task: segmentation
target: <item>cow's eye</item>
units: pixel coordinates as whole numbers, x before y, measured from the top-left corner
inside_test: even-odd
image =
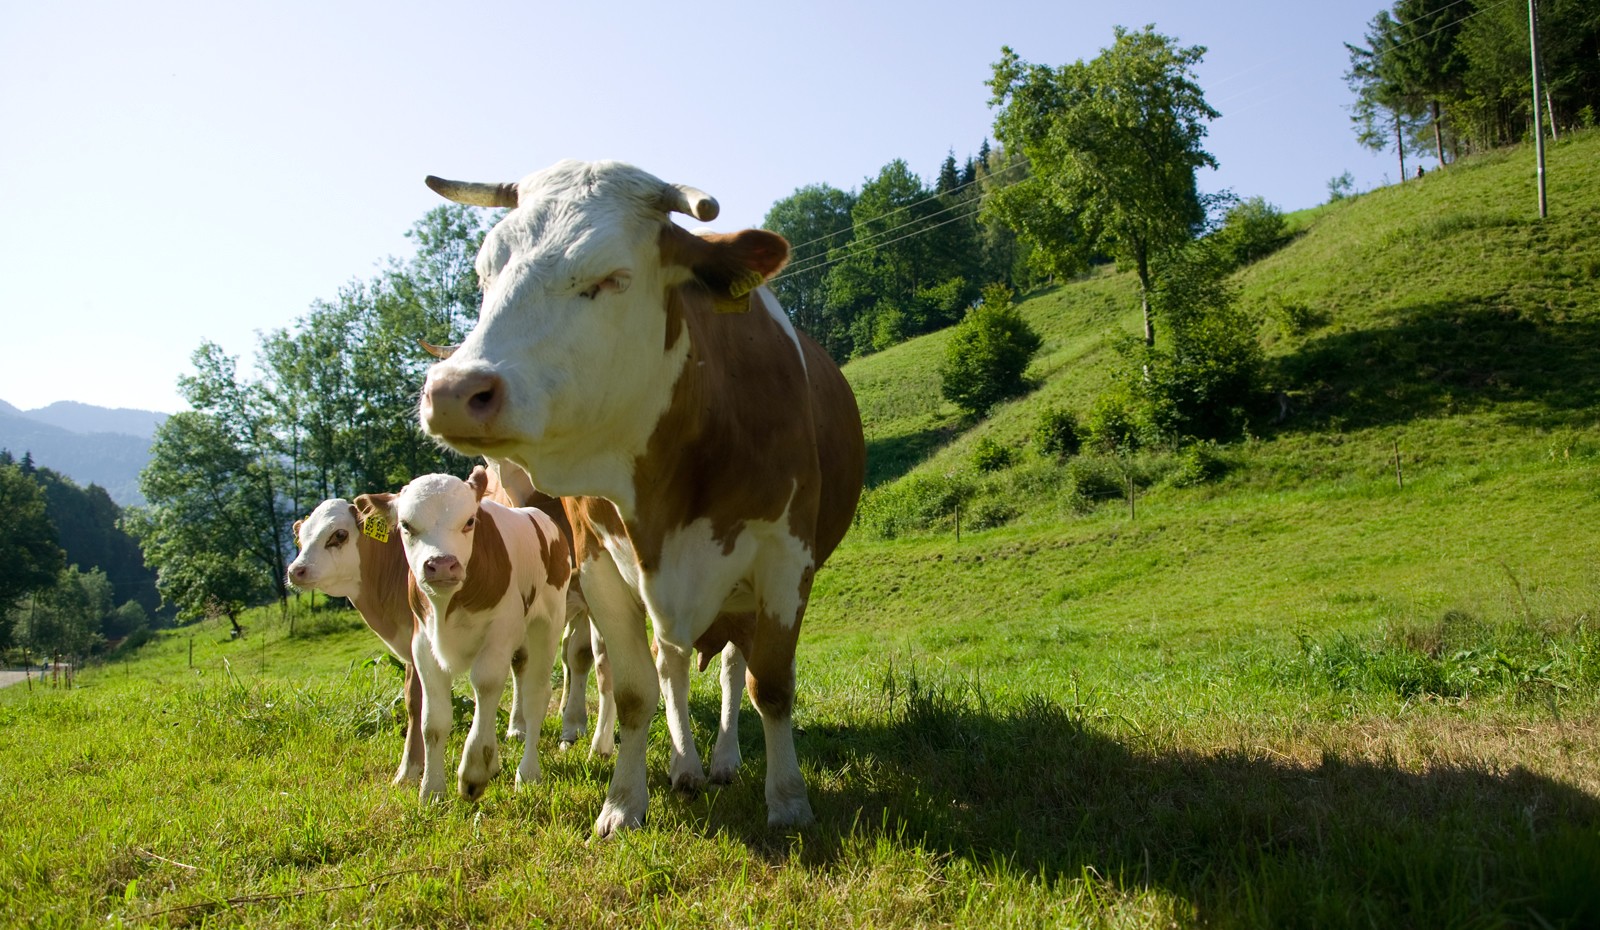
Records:
[[[411,525],[404,521],[400,521],[399,526],[402,533],[406,535],[413,535],[414,531]]]
[[[467,519],[463,527],[463,532],[471,532],[475,526],[475,517]]]
[[[336,531],[330,538],[325,548],[335,549],[343,546],[348,539],[348,531],[341,529]]]
[[[580,297],[592,300],[596,298],[602,289],[602,283],[597,283],[589,288],[579,293]]]

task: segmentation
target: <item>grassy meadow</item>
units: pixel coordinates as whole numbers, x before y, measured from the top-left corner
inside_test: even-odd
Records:
[[[1293,217],[1294,241],[1236,276],[1241,299],[1260,320],[1274,399],[1242,440],[1194,455],[1169,449],[1056,461],[1030,448],[1032,425],[1049,405],[1083,412],[1108,380],[1116,334],[1138,326],[1131,277],[1108,271],[1028,297],[1021,310],[1045,338],[1029,392],[974,425],[940,399],[936,370],[944,335],[926,336],[847,366],[867,423],[870,487],[857,528],[818,576],[800,650],[797,744],[818,822],[790,834],[765,828],[760,724],[746,702],[740,779],[689,798],[668,789],[665,726],[658,716],[651,748],[651,809],[646,827],[605,842],[590,841],[611,764],[555,750],[556,719],[544,721],[544,783],[513,793],[514,752],[483,801],[419,805],[412,789],[387,784],[401,747],[393,702],[400,680],[354,612],[317,601],[254,611],[236,642],[223,623],[170,631],[136,654],[84,671],[73,690],[15,686],[0,692],[0,924],[7,926],[377,926],[1600,927],[1600,263],[1600,134],[1589,132],[1549,148],[1551,217],[1536,219],[1531,150],[1505,151]],[[702,748],[716,733],[715,676],[696,675],[692,703]],[[979,474],[971,458],[985,436],[1017,451],[1010,468]]]

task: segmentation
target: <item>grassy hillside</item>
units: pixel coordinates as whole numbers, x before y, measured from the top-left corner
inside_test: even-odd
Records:
[[[255,615],[242,642],[211,626],[167,636],[136,659],[85,673],[77,690],[0,691],[0,922],[8,925],[489,926],[648,924],[666,926],[1592,926],[1600,924],[1600,569],[1594,528],[1600,525],[1600,135],[1587,134],[1550,149],[1552,217],[1532,219],[1531,152],[1501,153],[1296,217],[1297,239],[1237,277],[1242,299],[1258,313],[1276,390],[1288,401],[1218,453],[1226,474],[1195,484],[1174,453],[1050,462],[1025,447],[1044,405],[1083,410],[1106,382],[1114,334],[1138,325],[1131,281],[1111,272],[1030,297],[1021,309],[1045,337],[1032,392],[972,425],[938,398],[939,333],[848,365],[867,422],[874,506],[929,506],[930,517],[886,540],[863,523],[818,576],[799,659],[798,745],[819,823],[789,836],[765,830],[760,727],[746,710],[740,781],[690,799],[667,790],[664,726],[651,742],[651,816],[646,828],[609,843],[586,842],[611,766],[554,750],[555,721],[545,722],[545,784],[515,795],[505,771],[480,804],[417,805],[413,793],[386,785],[400,746],[389,703],[398,680],[347,610],[303,615],[293,636],[273,611]],[[1011,469],[976,476],[971,451],[984,435],[1022,450]],[[702,746],[717,724],[713,676],[697,676],[692,702]],[[962,481],[973,487],[959,541],[937,494]]]

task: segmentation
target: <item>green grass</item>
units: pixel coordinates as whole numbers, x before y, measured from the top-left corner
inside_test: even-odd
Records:
[[[387,782],[400,748],[392,701],[400,680],[348,610],[297,614],[294,636],[274,609],[252,613],[240,642],[212,624],[161,636],[132,659],[86,670],[75,690],[0,691],[0,924],[16,926],[599,926],[1587,927],[1600,924],[1600,471],[1599,344],[1600,136],[1587,133],[1550,148],[1552,218],[1531,221],[1530,152],[1500,153],[1295,217],[1295,242],[1238,275],[1243,300],[1256,309],[1288,416],[1216,451],[1223,473],[1193,483],[1173,452],[1055,462],[1025,448],[1034,420],[1047,405],[1082,412],[1105,383],[1113,334],[1138,325],[1129,278],[1107,272],[1030,297],[1021,309],[1046,338],[1031,393],[970,424],[938,397],[939,333],[851,364],[873,458],[866,512],[928,507],[885,539],[868,517],[818,576],[801,646],[797,743],[819,821],[790,835],[765,829],[760,725],[746,708],[740,780],[689,799],[667,789],[664,724],[651,740],[651,817],[644,828],[609,842],[589,842],[611,765],[554,750],[555,719],[544,722],[545,783],[513,793],[510,760],[482,803],[424,805]],[[694,679],[693,722],[703,747],[716,730],[715,681]],[[1021,451],[1012,467],[979,475],[971,452],[985,436]],[[935,498],[941,484],[961,486],[962,536]],[[1137,490],[1134,515],[1120,494],[1130,473]]]

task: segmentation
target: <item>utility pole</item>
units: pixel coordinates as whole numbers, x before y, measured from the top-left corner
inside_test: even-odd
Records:
[[[1532,83],[1532,113],[1534,122],[1539,214],[1540,218],[1547,218],[1547,210],[1544,145],[1542,134],[1540,80],[1540,74],[1536,6],[1536,0],[1529,0],[1530,47],[1531,51]]]

